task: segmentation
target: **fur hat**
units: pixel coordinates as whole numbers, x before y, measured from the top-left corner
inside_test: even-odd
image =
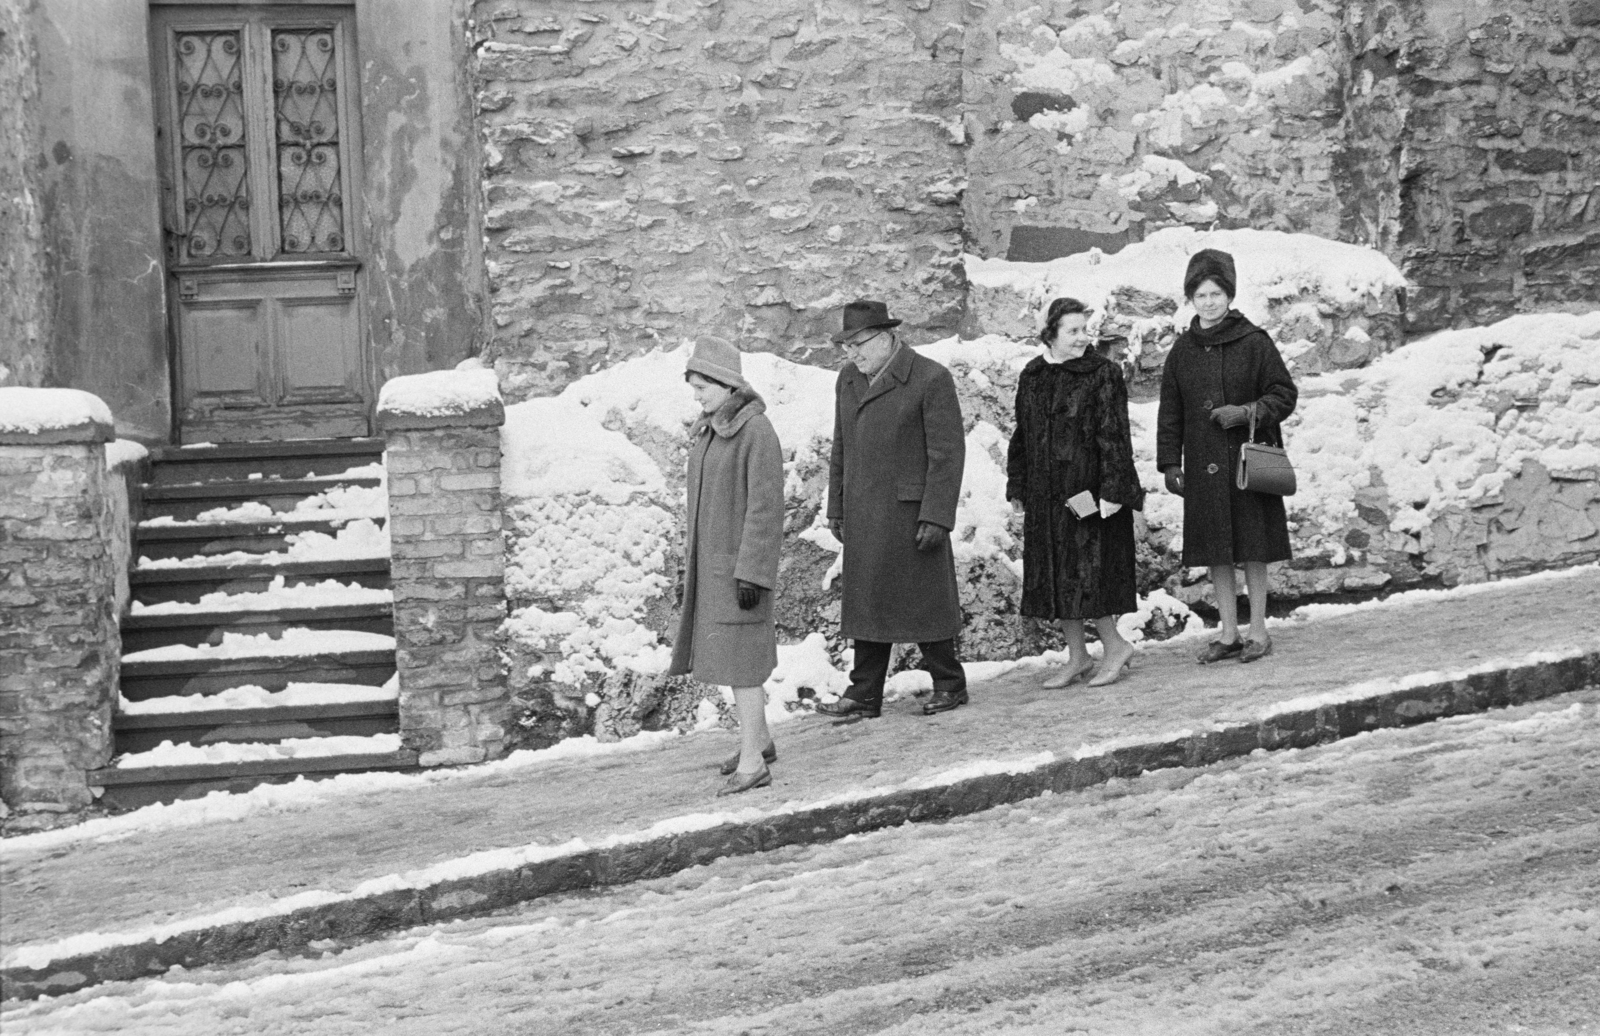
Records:
[[[704,335],[696,338],[692,354],[686,365],[687,371],[701,374],[705,377],[733,388],[747,387],[748,383],[742,375],[741,353],[735,345],[719,337]]]
[[[1220,250],[1207,248],[1196,253],[1190,258],[1184,280],[1185,298],[1191,298],[1204,280],[1212,280],[1226,293],[1230,300],[1236,297],[1237,278],[1233,256]]]

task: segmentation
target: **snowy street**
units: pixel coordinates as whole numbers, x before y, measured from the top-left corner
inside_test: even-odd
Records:
[[[910,825],[841,842],[734,858],[609,892],[545,900],[508,914],[412,931],[310,960],[273,957],[16,1005],[3,1017],[7,1033],[485,1033],[1155,1033],[1600,1033],[1600,689],[1591,688],[1527,706],[1360,736],[1320,748],[1256,756],[1202,770],[1170,770],[942,824]]]

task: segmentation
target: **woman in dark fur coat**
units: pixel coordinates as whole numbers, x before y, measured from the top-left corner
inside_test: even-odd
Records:
[[[1247,440],[1252,411],[1257,422],[1257,441],[1282,447],[1281,423],[1294,411],[1298,392],[1271,337],[1231,307],[1237,283],[1233,258],[1225,252],[1205,248],[1190,259],[1183,289],[1198,314],[1176,342],[1165,361],[1158,414],[1157,463],[1169,490],[1184,498],[1183,564],[1209,567],[1220,618],[1219,636],[1197,655],[1202,665],[1233,657],[1250,663],[1272,652],[1265,625],[1268,563],[1291,558],[1284,502],[1280,496],[1237,489],[1234,478],[1241,445]],[[1235,565],[1243,565],[1250,607],[1250,633],[1241,641],[1238,628]]]
[[[1009,445],[1007,498],[1024,517],[1024,584],[1020,614],[1059,621],[1070,646],[1067,667],[1044,682],[1046,688],[1065,687],[1094,668],[1085,644],[1084,619],[1093,619],[1104,651],[1091,687],[1114,683],[1134,656],[1134,647],[1117,631],[1117,616],[1137,609],[1133,512],[1142,509],[1144,496],[1134,465],[1125,381],[1118,365],[1090,350],[1086,307],[1076,299],[1058,298],[1051,303],[1041,337],[1046,351],[1022,369],[1016,395],[1016,428]],[[1080,518],[1066,502],[1084,491],[1092,498],[1092,508]]]

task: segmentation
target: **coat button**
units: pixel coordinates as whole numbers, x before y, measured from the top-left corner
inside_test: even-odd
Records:
[[[1214,463],[1210,463],[1207,467],[1207,473],[1213,475],[1217,474],[1219,470],[1218,465]]]
[[[1213,409],[1213,400],[1208,399],[1203,402],[1202,406],[1205,410],[1209,410]]]

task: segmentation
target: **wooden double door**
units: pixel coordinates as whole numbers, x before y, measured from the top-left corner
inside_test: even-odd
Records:
[[[177,432],[181,443],[367,435],[374,386],[364,325],[359,117],[353,6],[330,4],[202,4],[173,2],[151,6],[152,58],[163,191],[163,225],[169,292]]]

